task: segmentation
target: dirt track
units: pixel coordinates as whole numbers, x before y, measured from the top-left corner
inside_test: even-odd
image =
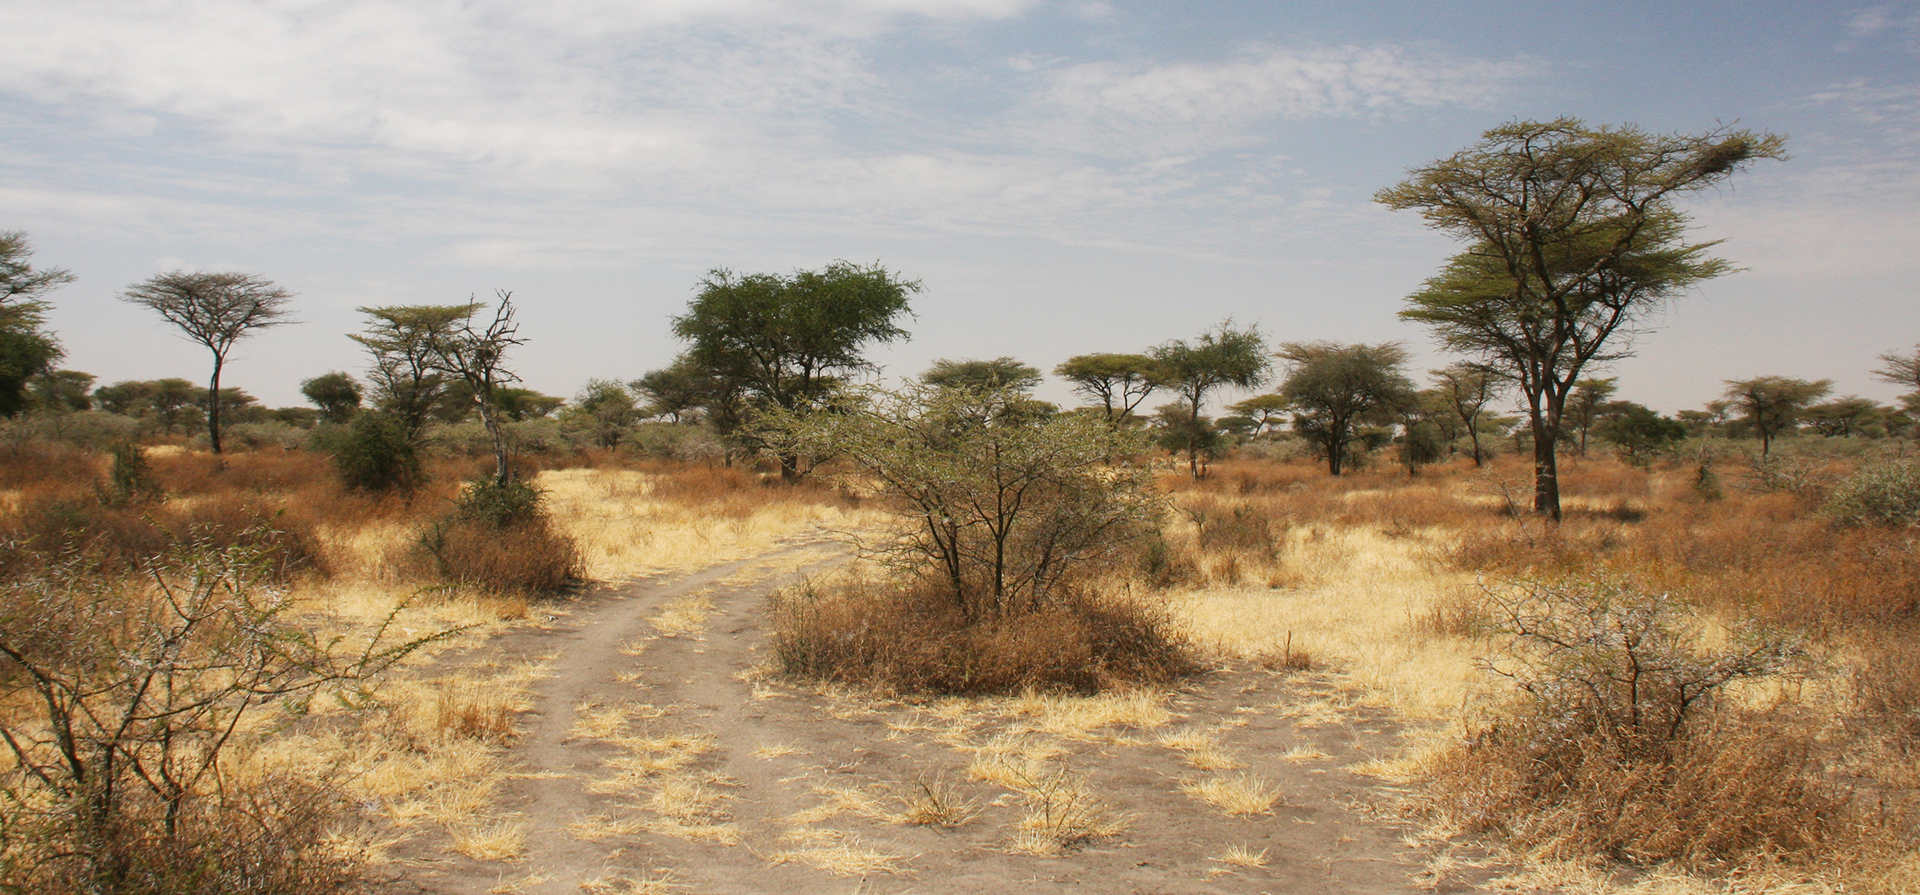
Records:
[[[765,679],[765,595],[773,586],[841,561],[841,550],[825,540],[801,540],[744,561],[588,593],[558,609],[546,625],[527,625],[486,645],[493,659],[545,659],[549,668],[511,751],[519,772],[500,805],[530,827],[522,860],[490,863],[439,852],[411,855],[410,881],[435,893],[683,891],[693,893],[829,892],[1372,893],[1471,891],[1462,879],[1434,877],[1430,852],[1408,845],[1407,831],[1369,811],[1385,794],[1378,782],[1342,769],[1391,750],[1396,735],[1387,718],[1342,704],[1324,683],[1252,669],[1223,669],[1174,694],[1126,701],[1028,700],[902,704],[789,686]],[[1181,789],[1215,779],[1268,782],[1280,798],[1267,812],[1234,817]],[[953,826],[908,824],[904,818],[931,789],[957,810]]]

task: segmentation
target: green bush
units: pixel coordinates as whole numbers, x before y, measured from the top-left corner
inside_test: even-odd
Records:
[[[376,492],[393,491],[409,492],[420,486],[424,477],[419,449],[408,437],[403,423],[391,415],[380,413],[363,413],[357,416],[343,435],[334,435],[333,455],[336,468],[345,484],[351,489]]]
[[[1868,466],[1845,480],[1835,488],[1823,508],[1825,513],[1841,525],[1872,525],[1902,527],[1920,525],[1920,463],[1913,461],[1893,461]]]
[[[104,505],[117,508],[154,503],[164,499],[164,493],[147,460],[144,450],[136,443],[130,441],[117,444],[110,450],[112,459],[107,482],[99,488],[100,499]]]

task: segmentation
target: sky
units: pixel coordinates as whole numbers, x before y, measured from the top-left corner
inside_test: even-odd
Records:
[[[207,375],[211,357],[117,295],[164,270],[238,270],[266,276],[294,293],[295,325],[265,331],[236,348],[224,380],[274,405],[300,404],[299,382],[330,370],[363,371],[360,306],[457,303],[511,291],[527,341],[514,360],[528,387],[568,397],[592,378],[628,380],[667,364],[681,347],[668,328],[708,271],[789,273],[847,259],[920,281],[909,340],[869,352],[888,377],[913,376],[935,359],[1013,357],[1045,370],[1078,353],[1140,350],[1232,320],[1275,341],[1404,342],[1420,372],[1449,362],[1427,331],[1395,315],[1459,244],[1371,197],[1506,121],[1563,117],[1677,134],[1731,126],[1786,135],[1789,160],[1758,162],[1717,189],[1683,200],[1696,238],[1741,269],[1678,297],[1610,370],[1623,396],[1668,412],[1702,406],[1734,379],[1773,375],[1835,380],[1835,392],[1891,401],[1901,389],[1870,377],[1878,355],[1920,344],[1920,2],[1871,6],[1794,2],[1106,2],[1029,0],[0,0],[0,229],[26,230],[40,265],[68,268],[77,281],[50,296],[66,366],[112,381]],[[1078,403],[1056,379],[1041,396]]]

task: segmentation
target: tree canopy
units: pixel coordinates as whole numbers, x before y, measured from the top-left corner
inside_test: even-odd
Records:
[[[739,395],[746,403],[801,413],[822,402],[846,376],[872,367],[862,353],[871,343],[885,343],[909,337],[897,322],[910,312],[909,297],[921,289],[919,282],[900,279],[876,263],[866,267],[838,261],[819,271],[797,271],[788,277],[774,274],[737,274],[721,268],[708,272],[685,314],[672,318],[673,333],[690,344],[684,360],[723,383],[723,391]],[[790,478],[800,474],[792,456],[780,454],[783,474]],[[741,436],[746,419],[726,420],[731,435]]]
[[[1187,437],[1186,441],[1191,477],[1201,478],[1199,457],[1202,440],[1200,430],[1201,412],[1208,395],[1222,387],[1255,388],[1266,382],[1270,371],[1270,363],[1265,340],[1256,327],[1236,328],[1230,319],[1191,341],[1172,340],[1154,348],[1150,356],[1158,364],[1160,381],[1164,386],[1180,394],[1186,414]]]
[[[1107,353],[1093,353],[1071,357],[1057,366],[1054,371],[1056,375],[1072,383],[1075,391],[1090,399],[1100,401],[1105,416],[1117,427],[1132,419],[1134,410],[1159,387],[1162,371],[1157,361],[1145,354]]]
[[[972,359],[960,360],[938,359],[919,377],[923,383],[938,388],[966,388],[978,391],[1004,390],[1022,393],[1029,392],[1043,380],[1040,370],[1011,357],[1003,356],[992,360]]]
[[[0,231],[0,417],[15,417],[26,405],[26,386],[33,377],[48,372],[64,354],[58,341],[45,328],[46,303],[39,296],[73,280],[72,273],[60,268],[36,269],[29,260],[34,253],[24,233],[17,231]]]
[[[1812,381],[1780,376],[1763,376],[1745,380],[1727,381],[1726,396],[1754,429],[1762,444],[1762,457],[1769,454],[1772,440],[1780,434],[1791,429],[1808,407],[1831,391],[1832,381],[1825,379]]]
[[[1408,354],[1398,343],[1348,345],[1318,341],[1284,343],[1277,355],[1291,364],[1279,391],[1293,411],[1296,431],[1320,449],[1333,476],[1342,473],[1358,425],[1369,420],[1390,421],[1393,413],[1412,403],[1416,387],[1402,371]]]
[[[1558,519],[1557,441],[1565,398],[1585,368],[1627,355],[1629,336],[1674,295],[1731,267],[1706,252],[1714,244],[1685,242],[1686,216],[1673,205],[1678,196],[1713,186],[1759,158],[1783,158],[1781,137],[1724,127],[1699,134],[1654,135],[1634,127],[1590,127],[1575,119],[1563,118],[1544,122],[1518,121],[1490,130],[1472,147],[1411,172],[1409,180],[1376,194],[1377,200],[1396,210],[1417,210],[1434,227],[1469,243],[1412,297],[1400,317],[1432,326],[1445,347],[1466,354],[1516,383],[1527,403],[1535,454],[1535,510]]]
[[[153,310],[187,338],[209,349],[214,361],[208,392],[219,396],[222,371],[234,343],[260,330],[293,322],[287,315],[293,294],[261,276],[238,272],[196,272],[176,271],[160,274],[128,288],[121,296],[122,300]],[[215,454],[221,453],[221,400],[209,401],[207,420],[210,443]]]

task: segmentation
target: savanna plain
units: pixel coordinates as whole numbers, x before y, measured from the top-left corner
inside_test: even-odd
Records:
[[[0,538],[4,538],[0,888],[13,891],[480,892],[1920,892],[1913,828],[1920,729],[1920,560],[1912,529],[1846,515],[1868,476],[1911,473],[1910,444],[1805,438],[1758,458],[1729,443],[1693,444],[1636,466],[1596,452],[1562,464],[1563,521],[1527,514],[1533,472],[1525,457],[1457,458],[1409,473],[1383,460],[1335,478],[1319,460],[1253,452],[1218,459],[1201,479],[1155,455],[1113,461],[1151,482],[1154,534],[1061,588],[1067,608],[946,618],[900,570],[898,506],[856,470],[785,481],[773,471],[584,449],[522,457],[533,509],[484,488],[489,460],[437,457],[412,495],[347,490],[326,455],[268,445],[219,457],[172,442],[106,452],[40,439],[0,445]]]

